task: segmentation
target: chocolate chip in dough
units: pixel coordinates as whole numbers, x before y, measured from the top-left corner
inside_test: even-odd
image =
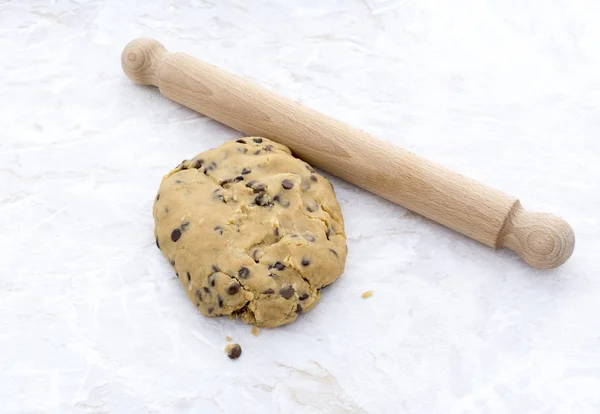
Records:
[[[214,229],[214,231],[218,232],[221,236],[223,233],[223,228],[220,226],[216,226]]]
[[[269,269],[273,268],[277,270],[282,271],[285,269],[285,265],[282,262],[278,261],[273,264],[269,266]]]
[[[238,276],[243,279],[247,279],[250,275],[250,272],[248,268],[244,266],[245,267],[241,267],[238,272]]]
[[[303,309],[301,305],[299,304],[297,304],[296,309],[297,310],[295,310],[297,314],[298,314],[302,313]]]
[[[204,160],[203,159],[199,159],[195,161],[194,168],[198,169],[202,167],[204,162]]]
[[[159,248],[160,250],[160,245],[157,237],[156,240],[155,238],[157,248]]]
[[[187,231],[190,226],[190,222],[188,221],[185,222],[180,225],[181,231]]]
[[[311,181],[316,182],[318,181],[317,177],[315,175],[311,174],[310,179]]]
[[[240,139],[236,140],[237,143],[246,144],[246,141],[242,139]]]
[[[223,299],[219,294],[217,297],[218,303],[218,305],[221,309],[223,306]]]
[[[301,301],[308,299],[309,295],[308,293],[303,293],[303,294],[299,296],[299,300],[303,300]]]
[[[226,288],[226,293],[229,295],[233,295],[237,294],[240,290],[241,285],[236,281],[232,281]]]
[[[284,285],[280,290],[279,292],[281,296],[285,299],[289,299],[293,296],[295,292],[294,288],[290,285]]]
[[[238,359],[241,355],[242,354],[242,350],[239,344],[228,344],[225,349],[228,357],[233,360]]]
[[[253,138],[253,142],[256,143],[262,143],[263,141],[263,139],[261,138]]]
[[[251,173],[251,169],[247,168],[243,168],[241,172],[242,175],[246,175],[250,173]]]
[[[309,266],[311,262],[310,261],[308,258],[304,257],[301,262],[302,266]]]
[[[267,294],[267,295],[275,293],[274,292],[274,290],[270,288],[269,288],[265,290],[264,289],[263,294]]]
[[[282,182],[282,187],[287,190],[288,190],[294,187],[294,183],[290,180],[288,179],[284,179]]]
[[[187,272],[187,277],[189,283],[191,280],[191,276],[190,272]]]

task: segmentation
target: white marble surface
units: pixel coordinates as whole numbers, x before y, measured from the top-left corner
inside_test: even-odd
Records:
[[[596,0],[460,0],[134,1],[106,0],[52,1],[0,0],[0,413],[8,413],[568,413],[599,413],[600,405],[600,3]],[[560,214],[573,225],[578,239],[574,255],[563,268],[545,272],[533,270],[508,251],[495,252],[339,180],[333,179],[346,218],[349,250],[346,274],[324,294],[320,304],[296,323],[252,337],[248,326],[230,320],[203,318],[187,300],[173,272],[153,243],[151,205],[162,174],[183,160],[239,134],[161,97],[155,89],[135,86],[120,72],[120,51],[128,41],[139,36],[155,37],[172,51],[185,51],[522,198],[525,207]],[[243,346],[243,356],[233,363],[223,354],[227,334]],[[372,299],[360,299],[365,290],[374,290]]]

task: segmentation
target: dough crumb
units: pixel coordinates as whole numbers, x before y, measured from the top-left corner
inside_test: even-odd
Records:
[[[225,347],[225,351],[230,359],[235,359],[239,358],[242,352],[241,346],[238,344],[229,344]]]
[[[373,291],[371,290],[365,292],[361,295],[363,299],[366,299],[372,296],[373,295]]]
[[[251,333],[255,336],[258,336],[259,334],[260,329],[256,326],[253,326],[252,331],[251,329]]]
[[[226,340],[227,342],[231,342],[232,340],[233,339],[229,336],[226,336]]]

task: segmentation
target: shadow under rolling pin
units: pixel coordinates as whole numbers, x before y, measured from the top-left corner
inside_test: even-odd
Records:
[[[248,135],[267,137],[290,147],[294,153],[313,165],[493,248],[505,247],[513,250],[532,266],[538,268],[554,268],[564,263],[573,252],[575,241],[573,230],[565,220],[551,214],[529,212],[522,207],[517,199],[438,165],[401,148],[378,139],[364,132],[183,53],[170,53],[158,42],[152,39],[139,38],[129,43],[122,52],[122,67],[127,76],[137,83],[157,86],[164,96]]]

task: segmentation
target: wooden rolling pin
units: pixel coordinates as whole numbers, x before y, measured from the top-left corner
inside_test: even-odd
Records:
[[[183,53],[170,53],[156,40],[140,38],[129,43],[122,52],[122,67],[127,76],[139,84],[157,86],[162,94],[171,99],[248,135],[267,137],[288,146],[297,156],[324,170],[493,248],[506,247],[515,251],[530,265],[537,268],[554,268],[564,263],[572,254],[575,240],[572,228],[562,219],[550,214],[529,212],[522,207],[518,199],[463,176],[343,123]]]

